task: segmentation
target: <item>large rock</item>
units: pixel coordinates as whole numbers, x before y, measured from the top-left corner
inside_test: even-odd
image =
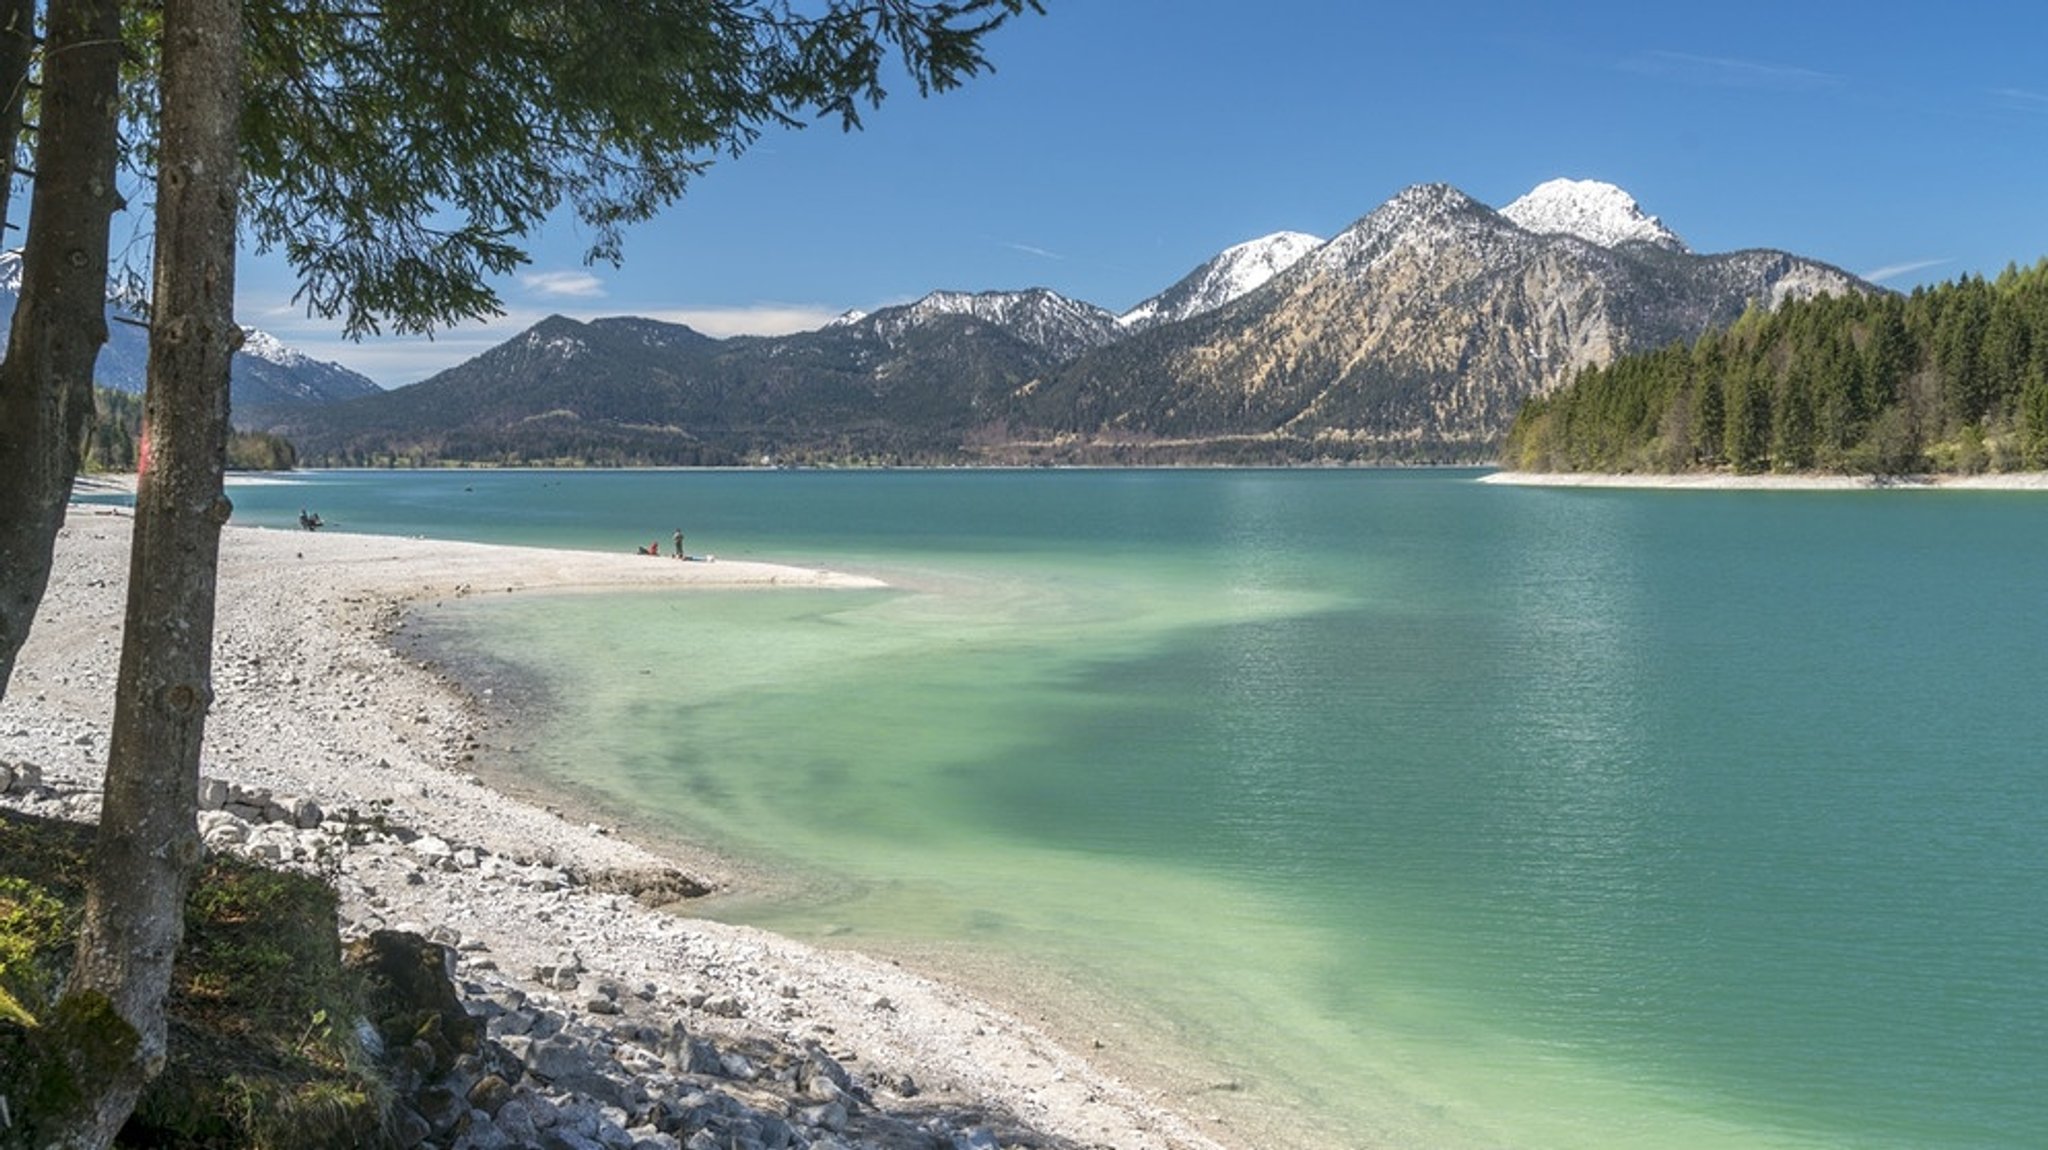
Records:
[[[466,1012],[450,977],[451,951],[416,934],[380,929],[348,946],[343,957],[346,966],[363,974],[368,990],[372,1021],[389,1053],[415,1070],[422,1082],[432,1082],[450,1073],[460,1055],[478,1053],[483,1025]]]
[[[651,866],[607,869],[587,874],[571,873],[571,882],[589,886],[593,891],[629,895],[646,906],[657,907],[706,896],[713,892],[711,887],[671,867]]]
[[[31,762],[21,761],[13,764],[6,769],[5,788],[0,788],[0,793],[10,793],[25,794],[39,790],[42,785],[42,773],[39,766]]]
[[[551,1081],[577,1074],[588,1073],[591,1069],[591,1059],[581,1043],[565,1035],[559,1035],[546,1041],[533,1044],[525,1060],[529,1072],[545,1080]]]

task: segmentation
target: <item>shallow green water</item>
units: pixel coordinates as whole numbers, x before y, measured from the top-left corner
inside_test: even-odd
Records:
[[[1467,473],[1274,472],[317,474],[301,485],[237,488],[238,519],[283,523],[304,504],[345,528],[622,549],[684,527],[694,551],[832,564],[883,575],[889,592],[745,592],[466,601],[429,620],[452,652],[515,662],[545,676],[562,702],[528,764],[805,879],[799,902],[726,903],[721,915],[853,944],[963,943],[1062,972],[1211,1055],[1254,1093],[1299,1092],[1340,1144],[1554,1147],[2038,1147],[2048,1137],[2048,716],[2039,691],[2048,647],[2048,499],[2031,494],[1542,491],[1478,487]]]

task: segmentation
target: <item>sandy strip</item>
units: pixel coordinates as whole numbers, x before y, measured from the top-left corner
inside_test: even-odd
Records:
[[[224,535],[214,690],[203,775],[389,819],[458,848],[589,872],[677,863],[697,877],[721,878],[718,860],[647,849],[613,829],[483,785],[493,755],[484,710],[432,670],[395,653],[389,641],[410,604],[438,598],[544,588],[879,587],[862,576],[743,562],[707,562],[380,537],[230,527]],[[537,893],[493,878],[487,869],[436,869],[385,851],[355,849],[338,859],[346,930],[449,927],[462,937],[466,962],[486,958],[518,977],[573,953],[592,974],[723,997],[738,1016],[702,1019],[704,1027],[788,1043],[821,1042],[861,1073],[908,1073],[930,1093],[1003,1108],[1040,1130],[1081,1144],[1142,1150],[1217,1146],[1156,1100],[1091,1065],[1035,1027],[974,997],[874,958],[806,946],[771,934],[646,910],[630,898],[578,888]],[[74,505],[61,538],[53,581],[0,711],[0,758],[38,763],[48,784],[74,791],[96,791],[103,768],[118,654],[131,518],[127,510]]]
[[[1999,473],[1968,476],[1949,475],[1865,476],[1818,474],[1779,475],[1775,474],[1739,475],[1728,473],[1630,474],[1495,471],[1477,479],[1482,484],[1523,486],[1679,490],[1827,491],[1831,490],[2048,490],[2048,472]]]

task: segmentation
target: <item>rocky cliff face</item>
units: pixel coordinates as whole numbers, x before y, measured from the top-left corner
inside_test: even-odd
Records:
[[[1446,185],[1410,187],[1258,289],[1217,311],[1090,353],[1019,393],[1026,420],[1058,434],[1113,440],[1138,433],[1189,439],[1251,435],[1308,442],[1335,456],[1483,456],[1504,432],[1524,397],[1549,391],[1589,364],[1605,364],[1623,352],[1652,348],[1734,321],[1751,302],[1771,306],[1786,298],[1872,289],[1839,270],[1774,251],[1698,257],[1623,194],[1587,196],[1524,213],[1540,233]]]

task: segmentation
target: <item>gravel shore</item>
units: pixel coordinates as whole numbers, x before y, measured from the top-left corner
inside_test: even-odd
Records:
[[[697,883],[731,882],[721,862],[664,843],[659,852],[576,813],[489,787],[488,707],[393,647],[412,603],[541,588],[874,587],[860,576],[755,563],[706,562],[231,526],[225,533],[201,824],[209,846],[327,870],[341,891],[344,937],[397,928],[430,936],[452,948],[465,1004],[523,1064],[533,1091],[517,1117],[559,1122],[557,1143],[594,1145],[643,1148],[728,1144],[811,1146],[1106,1146],[1135,1150],[1216,1147],[1205,1132],[1009,1013],[887,962],[660,909]],[[126,509],[74,506],[60,540],[53,581],[0,711],[0,751],[9,805],[47,815],[96,818],[118,656],[131,518]],[[479,1111],[435,1124],[434,1144],[522,1145],[482,1116],[474,1128],[505,1140],[459,1134]],[[724,1098],[724,1128],[702,1098]],[[680,1088],[699,1101],[656,1105]],[[541,1074],[569,1060],[576,1073]]]

